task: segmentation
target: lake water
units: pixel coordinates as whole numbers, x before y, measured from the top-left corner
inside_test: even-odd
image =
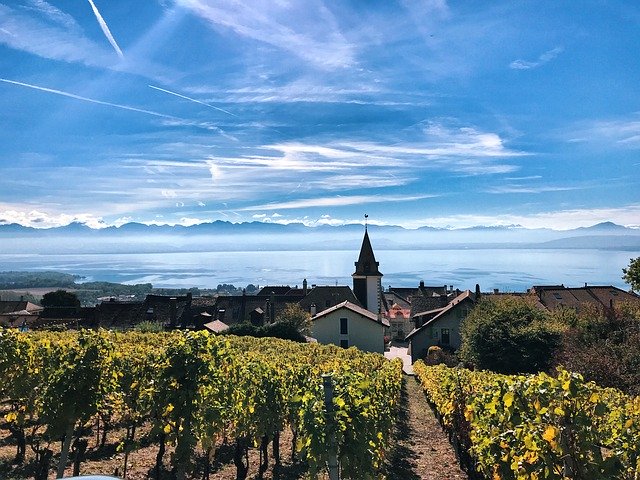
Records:
[[[213,288],[221,283],[230,283],[237,286],[275,284],[301,285],[304,278],[311,284],[352,284],[351,276],[359,251],[280,251],[91,254],[54,255],[34,254],[0,254],[0,270],[52,270],[81,275],[87,280],[109,281],[125,283],[151,283],[156,287],[188,287]],[[450,285],[462,289],[473,289],[478,282],[484,291],[496,288],[505,291],[524,291],[533,285],[562,283],[568,286],[581,286],[585,283],[612,285],[628,288],[621,279],[622,268],[628,265],[630,258],[640,256],[640,252],[575,249],[453,249],[449,250],[376,250],[376,257],[380,264],[384,286],[415,286],[423,279],[427,285]]]

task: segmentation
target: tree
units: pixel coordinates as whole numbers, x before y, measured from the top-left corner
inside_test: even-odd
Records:
[[[280,312],[276,318],[276,323],[288,324],[296,328],[298,332],[304,335],[309,335],[311,330],[311,315],[297,304],[290,303],[285,305],[284,309]]]
[[[613,309],[600,309],[594,306],[584,305],[578,313],[572,309],[558,309],[551,314],[567,328],[562,339],[562,348],[556,352],[556,363],[571,371],[582,374],[587,381],[594,381],[600,386],[617,388],[631,395],[640,395],[640,311],[640,307],[632,304],[622,304]]]
[[[640,290],[640,256],[634,259],[630,259],[630,262],[628,268],[623,268],[623,279],[626,283],[630,285],[633,291]]]
[[[560,344],[561,338],[561,328],[554,323],[547,312],[538,307],[532,299],[512,296],[501,298],[483,299],[471,312],[461,325],[462,344],[460,355],[463,360],[473,363],[478,368],[507,374],[520,373],[533,373],[550,369],[553,354]]]
[[[62,289],[52,292],[45,293],[40,304],[44,307],[80,307],[80,302],[76,294],[71,292]]]

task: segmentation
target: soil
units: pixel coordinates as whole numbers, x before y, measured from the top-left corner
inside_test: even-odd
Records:
[[[400,411],[394,433],[395,441],[389,455],[386,467],[386,480],[467,480],[468,476],[461,468],[446,433],[442,429],[425,397],[421,387],[414,377],[405,375],[400,405]]]
[[[397,425],[394,430],[394,439],[381,477],[390,480],[447,480],[452,479],[467,480],[467,476],[461,469],[446,434],[442,430],[423,394],[421,388],[413,377],[405,376]],[[86,460],[81,464],[80,474],[85,475],[92,474],[123,475],[124,454],[115,450],[124,433],[124,429],[115,429],[108,433],[106,444],[101,448],[95,434],[85,437],[88,442]],[[16,448],[5,423],[0,421],[0,478],[8,480],[34,478],[34,454],[28,446],[25,462],[20,465],[13,464]],[[141,447],[129,454],[127,478],[133,480],[155,478],[153,469],[158,448],[149,435],[149,426],[140,429],[138,439]],[[281,433],[280,446],[282,463],[279,471],[274,471],[273,459],[269,458],[269,467],[262,478],[266,480],[289,480],[309,478],[305,464],[291,460],[292,433],[288,430]],[[236,478],[236,470],[233,460],[233,445],[225,445],[221,440],[213,459],[210,480],[232,480]],[[258,479],[259,452],[257,448],[251,448],[249,454],[249,479]],[[203,476],[204,454],[198,450],[194,459],[194,471],[188,478],[199,479]],[[48,479],[54,479],[61,444],[57,442],[49,446],[54,452]],[[161,473],[161,480],[170,479],[169,461],[172,450],[168,446],[165,456],[165,468]],[[73,456],[71,455],[64,475],[71,476],[73,472]],[[6,412],[0,409],[0,420]],[[320,480],[326,480],[327,476],[322,476]]]

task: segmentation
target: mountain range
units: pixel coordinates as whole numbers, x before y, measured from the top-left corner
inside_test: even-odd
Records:
[[[0,225],[0,251],[10,254],[25,253],[150,253],[211,251],[314,250],[354,250],[359,248],[365,228],[360,224],[310,227],[300,223],[284,224],[261,222],[231,223],[224,220],[190,226],[152,225],[133,223],[99,229],[93,229],[81,223],[73,223],[61,227],[41,229],[14,224]],[[504,248],[534,249],[539,248],[565,248],[640,251],[640,229],[627,228],[609,221],[591,226],[561,231],[549,229],[528,229],[518,225],[500,226],[480,226],[456,229],[426,227],[407,229],[400,226],[385,226],[369,225],[368,229],[374,248],[390,250],[444,249],[459,248],[471,249]]]

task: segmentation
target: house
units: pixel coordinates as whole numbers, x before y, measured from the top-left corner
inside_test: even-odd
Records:
[[[16,301],[8,301],[0,301],[0,326],[13,328],[24,327],[30,328],[30,327],[38,318],[43,309],[43,307],[24,300]]]
[[[346,348],[354,346],[364,351],[384,353],[385,345],[385,331],[390,326],[387,320],[359,306],[348,301],[344,301],[319,313],[312,318],[311,336],[322,344],[334,344]]]
[[[408,332],[412,331],[411,304],[400,297],[396,297],[393,293],[385,293],[385,297],[389,306],[387,314],[387,318],[390,324],[389,336],[393,339],[403,341]]]
[[[352,290],[349,286],[319,286],[313,285],[312,288],[305,297],[298,302],[301,308],[309,313],[313,316],[326,309],[347,301],[358,306],[362,306]]]
[[[628,292],[613,286],[590,286],[586,283],[584,287],[577,287],[573,288],[562,285],[538,286],[533,286],[529,291],[531,294],[535,295],[546,309],[551,311],[561,307],[572,308],[580,312],[587,304],[600,310],[611,309],[625,303],[629,303],[640,305],[640,297],[633,293]]]
[[[230,327],[226,324],[218,320],[214,320],[206,323],[204,323],[203,328],[209,332],[218,334],[228,329]],[[202,314],[205,315],[209,315],[207,314]]]
[[[461,344],[460,326],[475,304],[475,296],[471,291],[467,290],[458,295],[445,306],[415,314],[414,319],[416,327],[407,335],[406,339],[409,343],[408,353],[411,355],[412,363],[425,357],[430,346],[438,346],[455,350],[459,348]]]

